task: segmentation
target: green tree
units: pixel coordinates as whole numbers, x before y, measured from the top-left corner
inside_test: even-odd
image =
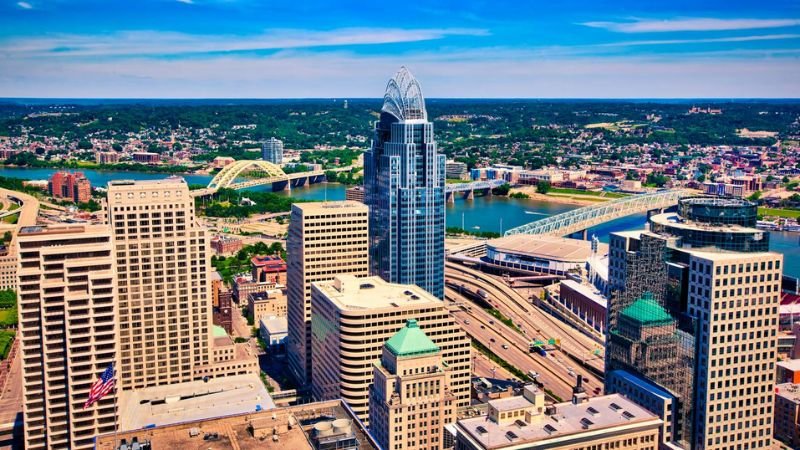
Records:
[[[549,182],[542,180],[537,183],[536,191],[540,194],[547,194],[551,189],[551,185]]]

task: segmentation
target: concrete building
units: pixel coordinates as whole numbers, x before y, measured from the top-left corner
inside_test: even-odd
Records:
[[[151,449],[185,449],[198,448],[254,450],[325,450],[330,449],[353,450],[379,450],[380,448],[366,429],[344,402],[338,400],[259,410],[251,399],[248,405],[248,411],[227,415],[223,410],[205,419],[187,419],[178,423],[147,428],[124,429],[118,433],[103,434],[97,438],[97,450],[117,450],[123,439],[129,445],[133,442],[148,444]],[[241,394],[248,394],[253,391],[249,389]],[[260,380],[255,380],[256,386],[261,385]]]
[[[665,437],[673,445],[685,448],[712,450],[729,448],[734,444],[753,449],[770,449],[781,276],[782,255],[768,251],[770,234],[756,228],[757,206],[741,199],[696,197],[680,200],[677,213],[657,214],[649,219],[650,231],[612,233],[610,242],[609,283],[613,290],[608,310],[606,365],[606,392],[632,393],[614,379],[639,380],[632,399],[657,414],[668,412]],[[669,410],[656,405],[664,405],[664,392],[671,396]],[[749,399],[746,403],[730,401],[731,396]]]
[[[372,433],[383,449],[403,448],[410,450],[437,450],[443,448],[444,440],[443,427],[456,420],[456,398],[450,390],[450,368],[443,362],[441,350],[419,327],[415,319],[409,319],[404,327],[388,340],[384,346],[381,361],[373,364],[374,381],[370,389],[369,424]]]
[[[554,236],[516,234],[486,241],[486,261],[499,266],[544,274],[563,275],[575,272],[580,273],[586,265],[587,259],[596,254],[606,254],[608,245]],[[593,245],[597,245],[597,251],[593,250]]]
[[[141,181],[111,181],[108,187],[108,220],[113,232],[119,291],[119,382],[124,389],[134,389],[190,381],[195,378],[194,368],[211,364],[211,335],[212,317],[209,240],[208,233],[196,222],[193,199],[183,178],[171,177],[163,180]]]
[[[455,450],[581,450],[596,449],[659,450],[659,431],[661,427],[661,420],[650,412],[618,394],[588,398],[583,394],[577,394],[573,401],[545,406],[544,394],[532,385],[527,385],[522,396],[493,400],[488,403],[488,415],[458,420],[451,428],[456,436]]]
[[[95,151],[96,162],[99,164],[114,164],[118,163],[120,158],[118,153],[113,151]]]
[[[213,324],[221,327],[229,334],[233,332],[232,296],[231,291],[225,290],[219,293],[217,297],[217,306],[214,306],[213,317]]]
[[[470,176],[468,170],[467,164],[465,163],[451,160],[447,160],[445,164],[445,174],[447,179],[464,180],[464,181],[469,180]]]
[[[18,274],[17,276],[18,262],[17,245],[15,241],[15,231],[11,231],[12,235],[12,240],[8,242],[4,245],[0,245],[0,290],[10,289],[16,291],[17,291]]]
[[[218,271],[214,270],[210,274],[212,299],[212,307],[219,307],[219,296],[220,292],[224,289],[224,283],[221,275]]]
[[[221,235],[217,235],[212,238],[210,242],[211,247],[217,255],[228,255],[236,253],[243,248],[243,243],[241,239]]]
[[[248,315],[253,318],[254,322],[258,322],[260,318],[268,316],[275,316],[286,317],[288,313],[288,306],[287,297],[282,289],[273,289],[263,292],[257,292],[249,294],[247,306],[248,310]]]
[[[592,286],[584,283],[580,283],[573,280],[563,280],[559,285],[559,291],[558,300],[561,305],[588,325],[601,332],[605,331],[607,307],[607,299],[596,289]]]
[[[148,152],[137,152],[132,154],[133,161],[139,163],[152,164],[159,163],[161,158],[160,154],[156,153]]]
[[[388,83],[379,120],[375,123],[372,147],[364,154],[364,172],[365,202],[370,208],[370,254],[371,274],[380,276],[389,282],[418,285],[440,299],[444,299],[445,171],[445,155],[439,153],[434,138],[433,123],[429,121],[420,84],[406,68],[402,67]]]
[[[286,317],[272,316],[262,316],[258,321],[260,336],[268,346],[267,350],[269,354],[276,355],[280,355],[285,354],[286,345],[286,341],[288,337],[288,326]]]
[[[61,199],[67,199],[77,203],[83,203],[88,202],[91,198],[91,184],[87,178],[80,172],[56,172],[51,177],[48,184],[48,189],[51,196]]]
[[[347,188],[345,192],[345,199],[359,202],[364,203],[365,197],[365,191],[363,186],[352,186],[354,187]]]
[[[114,390],[89,408],[83,409],[93,382],[117,359],[116,322],[113,241],[105,226],[62,226],[34,227],[22,227],[17,237],[19,256],[19,337],[21,343],[23,403],[25,449],[93,449],[95,435],[114,431],[117,419]]]
[[[256,282],[270,282],[280,284],[285,286],[287,283],[287,264],[280,256],[274,255],[256,255],[251,258],[252,279]]]
[[[787,445],[791,448],[800,448],[800,385],[792,383],[776,384],[775,393],[774,434],[775,439]]]
[[[456,399],[456,406],[468,406],[470,396],[470,374],[471,354],[470,339],[450,315],[445,304],[426,291],[416,286],[389,283],[378,277],[357,278],[351,275],[341,275],[330,281],[314,283],[312,287],[312,355],[313,359],[312,392],[315,399],[343,398],[363,421],[369,419],[369,387],[373,380],[373,362],[381,357],[383,345],[410,319],[416,319],[419,326],[442,351],[442,358],[451,369],[450,390]]]
[[[279,289],[278,285],[273,282],[255,282],[249,277],[242,276],[234,278],[232,284],[232,290],[233,300],[241,307],[246,306],[250,295],[254,293],[261,293],[277,289]]]
[[[288,309],[289,337],[288,344],[289,366],[300,386],[311,383],[311,283],[330,280],[340,274],[350,274],[358,276],[367,276],[369,271],[369,209],[365,204],[353,201],[302,203],[293,204],[287,241],[288,263]]]
[[[270,139],[263,142],[262,145],[262,159],[268,162],[279,165],[283,163],[283,143],[281,140],[271,137]]]

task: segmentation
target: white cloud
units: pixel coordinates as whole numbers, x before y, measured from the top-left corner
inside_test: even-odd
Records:
[[[467,35],[480,36],[489,34],[486,30],[449,28],[435,29],[350,28],[344,28],[327,31],[283,29],[270,30],[260,35],[196,35],[172,32],[150,31],[128,31],[105,35],[61,35],[37,38],[17,38],[0,43],[0,51],[33,57],[44,56],[144,56],[268,50],[356,45],[367,45],[414,42],[440,39],[455,35]]]
[[[694,31],[717,31],[758,29],[791,27],[800,25],[800,19],[729,19],[707,18],[685,18],[672,20],[638,20],[627,22],[607,22],[603,21],[585,22],[581,25],[596,28],[600,28],[615,32],[628,33],[644,33]]]
[[[653,45],[688,44],[703,43],[720,43],[743,42],[758,41],[777,40],[796,39],[800,38],[800,34],[775,34],[771,35],[764,35],[742,36],[719,38],[683,39],[653,40],[625,41],[601,44],[596,44],[595,47],[619,47],[630,46]]]
[[[178,2],[186,4],[194,4],[194,1],[192,0],[177,0]]]
[[[17,3],[17,6],[22,9],[27,9],[25,10],[33,9],[33,5],[31,3],[23,1],[21,1]]]
[[[324,53],[288,50],[266,57],[244,57],[224,56],[178,60],[134,58],[106,62],[44,59],[31,61],[4,60],[0,80],[0,96],[15,97],[210,98],[283,98],[378,97],[382,95],[386,81],[402,65],[408,65],[422,83],[426,97],[576,98],[697,97],[800,97],[800,85],[796,80],[800,58],[761,58],[713,57],[670,59],[650,57],[580,57],[554,58],[538,57],[536,52],[503,51],[498,49],[477,49],[462,53],[443,54],[430,53],[402,56],[361,56],[341,51]]]

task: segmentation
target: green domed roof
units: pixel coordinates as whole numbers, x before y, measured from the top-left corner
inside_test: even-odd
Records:
[[[670,314],[656,301],[652,293],[646,291],[642,297],[624,309],[620,314],[621,316],[642,324],[650,326],[657,325],[664,325],[672,323],[674,320]]]
[[[439,352],[440,349],[419,327],[415,319],[409,319],[404,327],[402,328],[385,343],[388,350],[397,356],[413,356]]]

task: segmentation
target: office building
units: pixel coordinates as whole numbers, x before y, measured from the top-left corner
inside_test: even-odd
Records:
[[[692,197],[680,200],[677,213],[658,214],[649,218],[649,231],[611,233],[608,282],[613,289],[608,311],[605,391],[623,393],[660,416],[665,420],[664,440],[682,448],[712,450],[742,446],[752,449],[767,449],[771,443],[782,255],[769,251],[769,233],[756,228],[756,205],[741,199],[729,198]],[[731,397],[748,401],[731,401]]]
[[[222,290],[217,297],[217,306],[214,306],[213,317],[213,324],[222,327],[230,335],[233,331],[232,295],[229,290]]]
[[[800,385],[793,383],[776,384],[775,395],[774,434],[775,439],[792,448],[800,448]]]
[[[488,415],[457,420],[454,426],[448,427],[456,437],[455,450],[587,450],[592,449],[659,450],[659,431],[662,421],[653,414],[618,394],[588,398],[585,394],[577,393],[572,401],[545,406],[544,393],[531,384],[523,390],[524,395],[488,401]]]
[[[241,239],[222,235],[217,235],[212,238],[210,242],[211,247],[217,255],[230,255],[234,254],[243,248],[243,243]]]
[[[379,120],[375,124],[375,133],[370,150],[365,153],[364,164],[365,203],[370,206],[370,240],[371,274],[380,276],[389,282],[418,285],[441,300],[444,295],[445,171],[445,156],[438,153],[433,130],[433,123],[428,121],[424,98],[419,83],[403,66],[388,83]]]
[[[270,316],[277,316],[286,317],[288,313],[288,306],[287,297],[282,289],[272,289],[264,292],[255,292],[248,295],[248,303],[247,301],[248,314],[256,323],[261,317]]]
[[[381,358],[383,345],[404,326],[409,319],[415,319],[419,327],[441,350],[442,359],[450,368],[450,391],[455,397],[455,406],[469,406],[471,350],[469,338],[451,316],[444,303],[426,291],[416,286],[389,283],[378,277],[357,278],[351,275],[341,275],[330,281],[313,283],[312,288],[312,355],[313,359],[312,390],[314,398],[319,400],[343,398],[363,421],[369,421],[369,388],[373,381],[373,362]]]
[[[270,139],[263,142],[262,145],[262,160],[278,165],[283,164],[283,143],[281,140],[271,137]]]
[[[168,425],[159,425],[145,429],[130,429],[98,436],[96,450],[118,450],[120,443],[124,441],[129,446],[134,442],[146,445],[153,449],[188,449],[193,448],[214,449],[229,448],[245,450],[257,449],[266,450],[380,450],[379,446],[345,403],[339,400],[334,400],[265,410],[254,409],[245,413],[226,415],[220,412],[206,419],[192,419]]]
[[[17,237],[19,257],[19,337],[21,346],[24,429],[25,449],[93,449],[95,434],[114,432],[117,417],[115,407],[116,390],[111,392],[89,408],[83,409],[93,383],[117,359],[115,295],[113,241],[105,226],[59,226],[37,227],[22,227]]]
[[[365,191],[363,186],[353,186],[346,189],[345,194],[345,199],[348,200],[358,201],[359,202],[364,203],[365,199]]]
[[[383,449],[403,448],[410,450],[431,450],[443,448],[443,427],[456,420],[456,398],[449,389],[450,368],[443,362],[441,350],[422,330],[415,319],[409,319],[404,327],[389,339],[383,347],[381,361],[374,363],[373,371],[374,380],[371,387],[369,412],[371,432]]]
[[[80,172],[56,172],[51,177],[48,184],[48,189],[51,196],[61,199],[67,199],[77,203],[83,203],[88,202],[91,198],[91,182]]]
[[[119,380],[124,389],[135,389],[194,380],[195,367],[210,365],[211,361],[212,296],[211,292],[209,235],[197,222],[194,213],[194,200],[185,181],[177,176],[165,179],[145,181],[111,181],[108,187],[108,220],[113,232],[119,291],[119,343],[120,349]]]
[[[259,335],[267,346],[266,351],[272,356],[285,354],[286,341],[288,338],[288,323],[286,317],[270,316],[263,316],[256,322],[259,326]]]
[[[357,276],[367,276],[369,271],[368,228],[369,215],[367,205],[352,201],[293,203],[287,242],[288,276],[287,316],[289,327],[289,337],[287,351],[289,358],[289,366],[300,385],[311,383],[311,283],[329,280],[340,274],[351,274]]]
[[[120,158],[118,153],[114,151],[96,151],[95,154],[95,159],[98,164],[114,164],[118,163]]]
[[[467,164],[462,162],[449,160],[450,161],[446,161],[445,169],[446,177],[447,179],[464,180],[469,180],[470,176],[468,170]]]
[[[149,152],[137,152],[132,154],[133,161],[139,163],[151,164],[155,164],[159,163],[161,159],[161,155],[157,153]]]

